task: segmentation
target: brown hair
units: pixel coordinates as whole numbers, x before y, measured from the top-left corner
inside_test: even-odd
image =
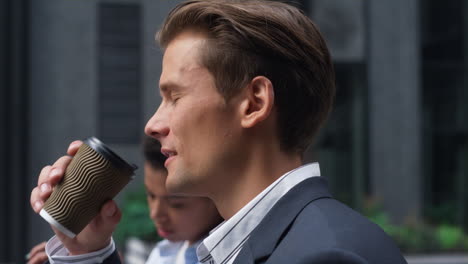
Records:
[[[335,92],[334,77],[334,70],[326,43],[314,23],[297,8],[281,2],[256,0],[242,1],[224,0],[220,1],[206,0],[193,0],[179,4],[170,12],[157,36],[160,45],[164,49],[180,32],[192,29],[206,33],[207,43],[203,48],[200,63],[213,74],[218,90],[228,101],[255,77],[261,75],[270,79],[274,88],[276,109],[278,113],[278,120],[280,143],[283,150],[297,152],[302,154],[311,143],[316,133],[326,119],[332,107]]]
[[[143,152],[145,160],[145,161],[149,163],[153,169],[166,170],[164,164],[166,160],[166,156],[164,156],[161,152],[161,145],[159,141],[153,138],[148,136],[144,136],[143,139]]]

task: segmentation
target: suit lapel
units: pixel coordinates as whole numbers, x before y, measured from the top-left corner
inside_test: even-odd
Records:
[[[282,235],[300,212],[306,205],[315,200],[322,198],[331,197],[327,187],[327,183],[323,177],[312,177],[300,183],[294,187],[277,202],[259,224],[252,232],[250,237],[243,246],[241,251],[235,260],[233,264],[249,264],[261,259],[266,258],[272,253],[279,241]]]

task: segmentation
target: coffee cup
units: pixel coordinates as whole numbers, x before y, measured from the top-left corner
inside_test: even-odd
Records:
[[[131,165],[124,160],[98,139],[93,136],[84,140],[78,151],[67,168],[61,181],[55,186],[51,195],[45,203],[40,215],[53,226],[69,237],[72,238],[82,231],[87,224],[98,214],[102,206],[105,202],[114,198],[130,181],[134,176],[134,171],[138,168],[134,165]]]

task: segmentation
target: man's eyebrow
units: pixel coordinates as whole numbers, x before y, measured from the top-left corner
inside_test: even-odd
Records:
[[[181,88],[180,85],[173,82],[166,82],[159,85],[159,89],[161,94],[166,93],[173,91],[178,90]]]
[[[189,198],[190,197],[175,195],[168,195],[165,197],[169,200],[184,200]]]

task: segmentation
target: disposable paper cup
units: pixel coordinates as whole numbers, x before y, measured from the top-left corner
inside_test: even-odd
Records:
[[[134,172],[137,167],[129,164],[121,158],[95,137],[92,137],[85,140],[67,168],[62,180],[54,189],[50,197],[45,203],[44,208],[40,211],[40,215],[48,222],[63,233],[72,238],[82,231],[87,224],[99,213],[100,209],[105,202],[115,197],[128,183],[134,176]]]

